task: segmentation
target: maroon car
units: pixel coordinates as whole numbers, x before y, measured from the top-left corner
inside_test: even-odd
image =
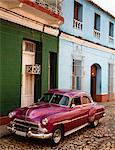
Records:
[[[58,144],[63,136],[66,136],[88,125],[93,125],[94,127],[98,125],[99,121],[100,118],[104,116],[105,112],[104,111],[104,107],[94,102],[93,101],[90,95],[83,91],[63,90],[59,90],[55,89],[57,90],[50,90],[41,97],[38,102],[28,107],[20,108],[17,109],[9,113],[9,118],[12,118],[12,120],[8,126],[6,127],[12,132],[13,132],[18,135],[36,138],[45,139],[49,138],[53,144]]]

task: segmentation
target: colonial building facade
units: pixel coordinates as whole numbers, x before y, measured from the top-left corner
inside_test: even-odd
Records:
[[[59,83],[58,87],[60,88],[73,89],[84,90],[90,93],[95,101],[106,101],[110,100],[115,99],[115,28],[115,17],[110,14],[101,8],[92,1],[90,0],[65,0],[63,4],[64,23],[61,27],[61,32],[59,40]]]
[[[48,1],[44,0],[1,0],[0,3],[0,40],[1,44],[0,49],[0,56],[1,54],[0,61],[0,121],[1,125],[2,125],[8,122],[7,116],[9,112],[13,109],[17,107],[22,107],[27,106],[37,101],[43,92],[47,91],[50,88],[57,88],[58,84],[58,44],[59,26],[64,23],[64,19],[62,16],[61,5],[61,1],[56,0],[56,1],[52,0]]]
[[[92,1],[90,0],[9,0],[0,0],[0,72],[0,124],[3,125],[8,122],[8,114],[13,108],[27,106],[37,101],[41,95],[41,94],[51,88],[70,89],[84,90],[90,93],[95,101],[106,101],[115,99],[115,17],[110,14],[101,8]]]

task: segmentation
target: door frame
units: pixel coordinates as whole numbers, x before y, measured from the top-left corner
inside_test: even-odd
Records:
[[[21,83],[21,101],[20,103],[21,107],[24,107],[29,105],[34,102],[34,79],[35,81],[34,77],[35,78],[33,74],[27,74],[26,69],[26,65],[34,65],[35,63],[35,57],[36,43],[29,40],[23,40],[22,45],[22,63],[21,68],[22,68]],[[33,81],[31,82],[30,80],[30,83],[33,83],[31,85],[30,89],[32,90],[31,93],[32,91],[32,95],[26,95],[26,85],[28,81],[27,82],[26,79],[28,80],[28,78]],[[28,58],[27,59],[31,57],[32,61],[31,63],[28,59],[28,62],[26,62],[27,60],[23,58],[28,56]],[[31,48],[27,50],[28,44],[33,45],[32,48],[33,51],[31,51]],[[30,87],[27,87],[27,90],[29,90],[28,88]],[[29,97],[33,96],[32,97],[32,98]]]
[[[91,70],[90,75],[90,92],[92,97],[95,102],[96,100],[97,95],[99,95],[101,94],[101,83],[102,85],[101,80],[101,66],[98,64],[96,63],[91,65],[91,69],[89,70]]]

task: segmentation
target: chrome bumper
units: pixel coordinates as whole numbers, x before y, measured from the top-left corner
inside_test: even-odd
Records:
[[[42,139],[47,139],[52,137],[52,133],[46,134],[48,133],[35,133],[37,134],[33,133],[31,132],[33,131],[30,131],[26,132],[28,133],[17,130],[13,127],[11,127],[7,126],[7,129],[12,132],[18,135],[26,137],[26,136],[29,137],[37,138]]]
[[[39,134],[35,134],[30,131],[28,131],[27,136],[30,137],[42,139],[47,139],[52,137],[52,133],[46,134],[45,133]]]

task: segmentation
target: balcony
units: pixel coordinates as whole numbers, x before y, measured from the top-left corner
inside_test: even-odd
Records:
[[[100,31],[94,29],[94,36],[99,39],[100,39]]]
[[[59,4],[62,4],[57,1],[53,0],[52,1],[48,0],[37,0],[34,2],[41,6],[51,11],[51,12],[55,12],[54,13],[59,15],[62,16],[62,14],[61,5]]]
[[[61,8],[63,0],[0,0],[0,8],[1,6],[11,11],[24,16],[24,17],[28,17],[32,19],[37,20],[45,24],[53,26],[54,25],[55,27],[55,25],[59,26],[64,23],[64,18],[62,16],[62,12]],[[41,19],[41,20],[39,19],[40,17]]]
[[[75,19],[74,20],[74,28],[79,29],[77,30],[82,30],[82,25],[83,27],[82,22],[79,21]]]

